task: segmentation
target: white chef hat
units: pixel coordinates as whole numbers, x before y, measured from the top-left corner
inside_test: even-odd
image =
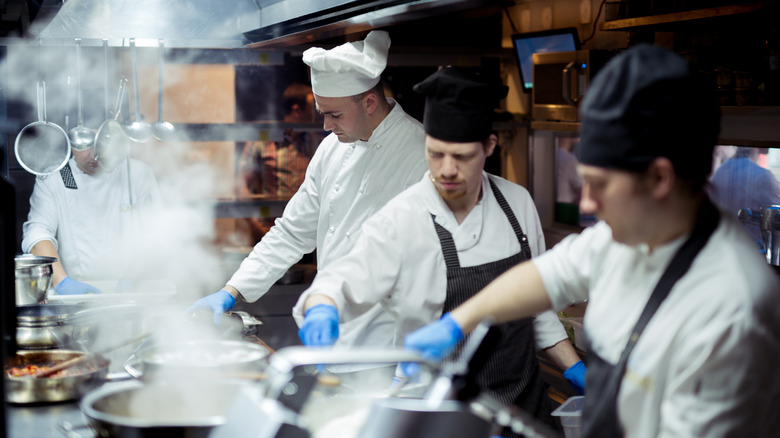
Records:
[[[384,31],[371,31],[363,41],[348,43],[341,45],[329,50],[317,47],[308,49],[303,53],[303,62],[310,66],[313,94],[324,97],[346,97],[356,95],[369,90],[379,83],[381,74],[386,66],[390,39],[388,33]]]

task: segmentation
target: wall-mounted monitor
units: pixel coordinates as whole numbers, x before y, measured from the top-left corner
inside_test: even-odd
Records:
[[[520,76],[524,92],[530,92],[533,86],[533,64],[532,55],[535,53],[558,52],[580,50],[580,43],[577,31],[574,27],[560,29],[516,34],[512,36],[513,44],[520,72]]]

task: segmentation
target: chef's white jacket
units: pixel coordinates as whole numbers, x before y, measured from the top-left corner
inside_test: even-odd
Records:
[[[303,304],[308,296],[315,294],[327,295],[336,302],[342,325],[379,302],[397,319],[394,327],[388,327],[383,335],[395,346],[402,346],[404,337],[409,333],[441,317],[447,288],[446,267],[440,243],[430,213],[434,214],[438,223],[452,234],[462,267],[476,266],[506,258],[520,252],[521,248],[509,221],[496,200],[488,181],[487,173],[482,172],[482,198],[460,225],[435,188],[426,174],[421,181],[395,198],[364,224],[362,236],[351,252],[318,273],[310,288],[303,293],[292,312],[299,326],[303,320]],[[536,256],[546,250],[541,225],[533,202],[527,190],[520,186],[498,177],[492,177],[511,207],[528,239],[532,254]],[[536,344],[539,349],[550,347],[566,338],[566,334],[555,314],[546,312],[535,319]]]
[[[227,284],[236,288],[247,301],[256,301],[295,263],[304,255],[316,249],[318,270],[324,269],[335,260],[349,252],[360,237],[362,224],[397,194],[418,181],[427,168],[424,153],[424,132],[420,123],[403,111],[400,105],[390,99],[393,108],[384,120],[377,126],[368,140],[342,144],[333,133],[326,137],[317,149],[307,169],[304,182],[288,203],[283,214],[243,262]],[[372,309],[343,328],[339,345],[370,343],[378,347],[388,345],[374,334],[381,333],[383,328],[392,324],[392,319],[377,305]]]
[[[678,281],[644,330],[629,359],[618,397],[618,415],[627,437],[759,437],[778,436],[780,426],[776,410],[780,399],[780,304],[780,284],[741,227],[730,215],[722,214],[719,226],[694,261],[689,272]],[[612,364],[616,363],[625,346],[630,333],[667,264],[688,236],[681,237],[650,252],[646,245],[633,247],[613,242],[609,226],[601,222],[577,235],[569,236],[545,254],[534,260],[555,309],[589,298],[589,304],[584,319],[585,332],[591,343],[590,349]]]
[[[72,157],[68,163],[78,189],[66,188],[61,175],[57,173],[36,180],[30,200],[30,210],[27,221],[23,225],[22,250],[27,254],[39,241],[48,240],[53,243],[65,270],[71,278],[81,281],[133,278],[140,274],[143,269],[139,262],[145,248],[139,247],[149,223],[145,215],[160,205],[160,192],[154,175],[150,167],[142,162],[134,159],[130,160],[132,197],[135,208],[130,208],[130,195],[128,190],[126,161],[111,173],[88,175],[79,169]]]

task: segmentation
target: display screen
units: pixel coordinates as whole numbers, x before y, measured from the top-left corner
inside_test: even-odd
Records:
[[[536,53],[559,52],[579,50],[580,46],[579,40],[576,28],[572,28],[517,34],[513,35],[513,43],[518,62],[523,86],[523,90],[527,92],[531,90],[533,85],[533,62],[532,55]]]

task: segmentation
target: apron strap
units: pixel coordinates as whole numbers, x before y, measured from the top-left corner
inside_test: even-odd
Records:
[[[523,256],[525,260],[531,259],[532,255],[527,236],[523,231],[517,219],[503,195],[502,193],[495,184],[489,174],[488,178],[489,183],[496,199],[502,209],[506,215],[510,223],[521,246]]]
[[[431,216],[433,220],[434,226],[440,241],[447,269],[459,268],[460,266],[456,248],[451,233],[435,221],[436,216],[431,213]]]
[[[623,435],[619,422],[617,410],[617,399],[629,357],[637,343],[643,331],[674,285],[689,269],[699,252],[706,244],[719,223],[719,212],[709,200],[705,199],[697,214],[697,221],[692,233],[680,248],[669,263],[656,286],[632,331],[618,362],[613,366],[594,354],[590,362],[589,377],[585,380],[588,391],[586,396],[583,417],[583,437],[619,437]]]

